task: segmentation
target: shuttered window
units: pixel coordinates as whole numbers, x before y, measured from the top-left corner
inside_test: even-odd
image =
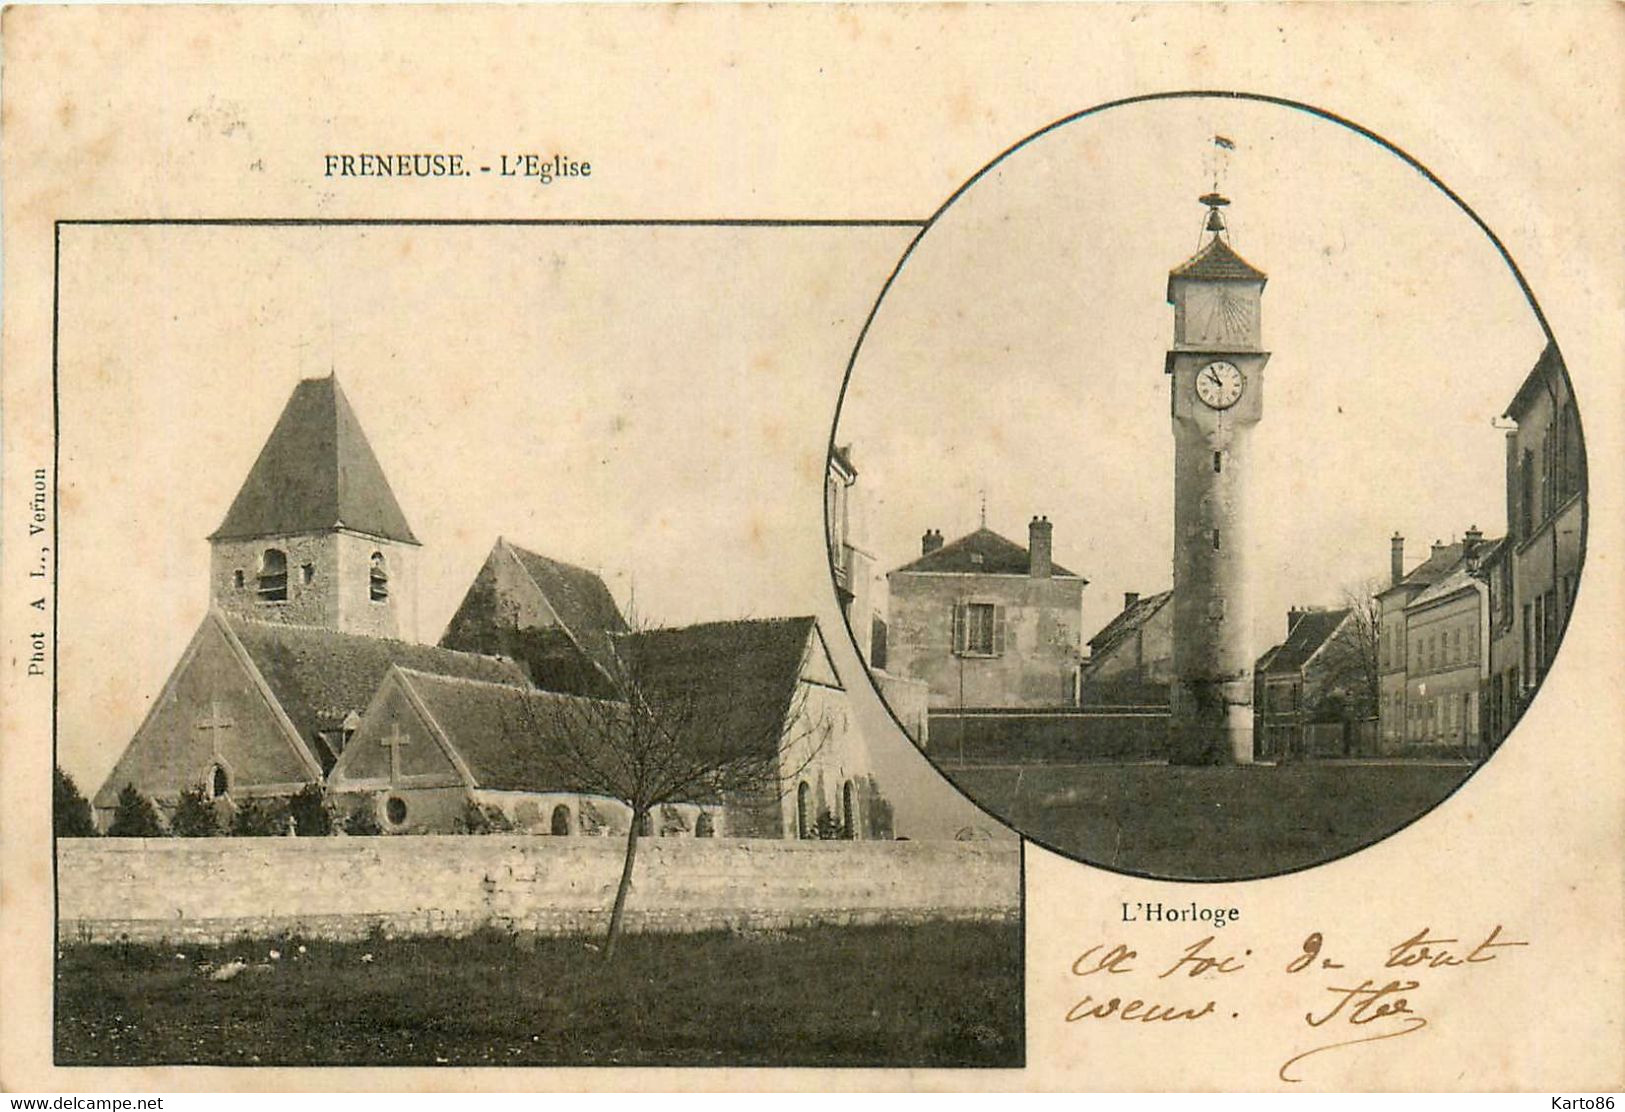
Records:
[[[967,602],[958,604],[954,607],[953,638],[954,651],[958,654],[973,656],[999,656],[1005,652],[1006,626],[1005,606],[989,602]]]

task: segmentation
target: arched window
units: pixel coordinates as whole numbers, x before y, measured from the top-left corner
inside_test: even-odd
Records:
[[[313,582],[315,574],[315,567],[313,563],[308,562],[301,565],[301,572],[300,581],[302,585],[307,585]]]
[[[569,835],[571,831],[571,814],[568,805],[560,804],[553,809],[551,816],[551,827],[550,831],[552,835]]]
[[[842,795],[841,836],[845,839],[852,839],[856,838],[855,821],[854,796],[852,780],[846,780],[842,787]]]
[[[245,585],[245,572],[241,569],[236,569],[233,574],[233,586],[237,589],[243,589]]]
[[[381,552],[376,551],[371,554],[369,570],[369,596],[371,600],[376,602],[387,601],[389,594],[389,578],[385,558]]]
[[[813,837],[812,822],[812,817],[810,813],[810,785],[803,780],[797,787],[797,836],[802,839]]]
[[[258,593],[260,600],[266,602],[285,601],[288,596],[288,580],[286,555],[281,549],[269,548],[263,552],[258,577]]]
[[[714,836],[714,822],[709,812],[701,811],[695,821],[695,838],[710,838]]]
[[[209,781],[210,793],[212,798],[218,799],[227,795],[229,790],[229,777],[223,766],[216,764],[213,769]]]
[[[644,813],[638,820],[638,832],[640,837],[649,837],[653,835],[653,828],[652,815],[648,813]]]

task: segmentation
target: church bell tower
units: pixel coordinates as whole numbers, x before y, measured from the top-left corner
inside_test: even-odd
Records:
[[[1249,500],[1251,431],[1262,418],[1263,372],[1270,355],[1262,346],[1260,308],[1267,276],[1240,257],[1230,245],[1223,211],[1229,200],[1214,191],[1199,199],[1207,208],[1202,249],[1168,276],[1167,299],[1174,309],[1174,338],[1164,366],[1170,379],[1175,458],[1175,530],[1173,550],[1173,627],[1170,759],[1177,764],[1243,764],[1253,762],[1253,539]]]

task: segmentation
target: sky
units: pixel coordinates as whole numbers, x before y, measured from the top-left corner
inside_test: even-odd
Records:
[[[1269,275],[1261,306],[1265,345],[1273,354],[1264,375],[1264,417],[1253,433],[1258,650],[1281,640],[1290,605],[1337,605],[1347,588],[1388,573],[1390,535],[1406,537],[1407,567],[1422,561],[1433,539],[1452,540],[1475,524],[1491,537],[1504,531],[1504,434],[1493,426],[1543,348],[1545,335],[1507,264],[1471,218],[1410,165],[1360,134],[1303,112],[1257,102],[1171,100],[1122,106],[1058,127],[997,164],[944,211],[899,270],[856,357],[836,432],[859,468],[867,534],[882,572],[918,556],[921,533],[937,527],[948,540],[977,528],[983,491],[989,526],[1025,546],[1029,518],[1044,513],[1054,524],[1054,558],[1090,581],[1083,598],[1086,639],[1121,609],[1124,592],[1150,593],[1171,587],[1173,445],[1164,359],[1174,319],[1165,297],[1168,272],[1199,249],[1206,210],[1196,201],[1221,171],[1233,248]],[[1229,138],[1236,150],[1222,154],[1212,136]]]
[[[102,782],[208,608],[208,544],[299,378],[336,373],[419,540],[419,639],[437,640],[497,537],[600,572],[621,606],[656,624],[796,614],[817,614],[848,686],[884,788],[897,802],[899,824],[928,815],[948,832],[984,818],[944,785],[894,726],[864,680],[840,620],[824,553],[822,490],[827,440],[842,373],[866,313],[915,229],[70,227],[63,232],[60,762],[89,793]]]

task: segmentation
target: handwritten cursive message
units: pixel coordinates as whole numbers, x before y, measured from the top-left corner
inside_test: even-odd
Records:
[[[1308,933],[1296,954],[1257,954],[1239,944],[1219,946],[1216,934],[1203,937],[1180,949],[1143,953],[1121,942],[1093,944],[1078,954],[1069,971],[1085,988],[1065,1014],[1066,1023],[1127,1022],[1150,1026],[1194,1024],[1241,1016],[1223,1003],[1225,986],[1245,977],[1280,977],[1303,986],[1306,1007],[1294,1050],[1277,1069],[1281,1082],[1301,1083],[1307,1063],[1337,1049],[1415,1035],[1430,1024],[1420,1007],[1430,986],[1504,958],[1529,942],[1509,937],[1499,923],[1480,935],[1442,934],[1427,926],[1372,955],[1336,952],[1319,930]],[[1126,991],[1133,985],[1145,985],[1144,991]]]

